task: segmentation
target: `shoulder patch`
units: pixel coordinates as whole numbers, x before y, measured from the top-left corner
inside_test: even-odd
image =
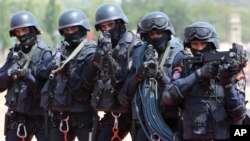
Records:
[[[244,79],[240,79],[236,84],[236,89],[244,93],[245,93],[246,83]]]

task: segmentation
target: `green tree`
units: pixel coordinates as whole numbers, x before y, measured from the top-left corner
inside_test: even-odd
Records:
[[[0,51],[9,46],[10,46],[10,42],[9,29],[8,31],[9,27],[9,23],[10,19],[9,21],[10,14],[7,8],[9,6],[9,2],[6,0],[0,0],[0,17],[1,21],[0,32]]]
[[[56,2],[55,0],[49,0],[49,1],[46,7],[45,18],[44,16],[43,22],[46,33],[45,36],[48,41],[49,41],[53,48],[54,47],[59,43],[57,43],[58,35],[58,25],[57,27],[58,23],[58,17],[60,13],[60,7]]]

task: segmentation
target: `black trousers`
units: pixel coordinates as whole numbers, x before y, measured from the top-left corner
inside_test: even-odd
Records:
[[[74,141],[76,137],[79,141],[88,141],[89,139],[89,134],[91,131],[91,129],[76,127],[72,128],[70,128],[69,132],[67,134],[67,141]],[[64,141],[64,134],[56,127],[50,129],[49,141]]]
[[[67,141],[72,141],[76,138],[78,138],[79,141],[88,141],[89,139],[90,134],[92,130],[93,122],[93,113],[65,113],[62,115],[58,113],[54,112],[54,117],[49,117],[50,120],[49,125],[50,123],[49,134],[49,141],[64,141],[65,136],[67,139]],[[61,128],[60,125],[61,121],[68,117],[68,133],[67,131],[66,133],[67,128],[66,123],[64,120],[62,123],[63,123]],[[61,132],[64,131],[65,131],[65,132]]]
[[[98,128],[97,134],[96,141],[110,141],[113,136],[113,132],[112,129],[114,125],[114,118],[111,113],[105,113],[104,117],[102,118],[100,122],[100,126]],[[131,130],[131,115],[129,114],[121,114],[121,115],[118,119],[118,130],[119,128],[118,136],[122,139],[124,139],[126,136]]]
[[[20,131],[19,134],[20,136],[24,136],[24,128],[25,126],[26,130],[27,136],[25,137],[25,141],[31,141],[33,137],[36,137],[37,141],[48,141],[48,139],[45,135],[44,122],[44,118],[41,116],[26,116],[22,115],[22,117],[17,116],[14,118],[12,120],[8,126],[8,130],[5,139],[6,137],[6,141],[21,141],[21,138],[17,136],[17,134],[18,126],[21,122],[24,126],[20,126],[19,131]],[[22,119],[24,120],[19,120]]]

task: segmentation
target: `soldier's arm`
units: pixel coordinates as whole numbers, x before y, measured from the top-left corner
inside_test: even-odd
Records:
[[[173,66],[173,72],[171,80],[171,82],[167,83],[165,86],[165,88],[162,95],[162,100],[164,104],[169,105],[178,105],[181,101],[185,95],[193,86],[194,85],[199,82],[199,78],[194,74],[196,73],[191,73],[191,74],[185,77],[183,75],[183,67],[181,64],[182,61],[181,60],[189,56],[184,54],[181,52],[179,53],[178,53],[174,59]]]
[[[142,80],[137,74],[138,69],[142,62],[140,60],[141,57],[140,54],[142,52],[142,48],[140,47],[141,48],[136,48],[134,51],[133,60],[132,58],[133,62],[132,65],[128,74],[129,75],[127,75],[122,87],[118,97],[120,104],[122,104],[124,106],[130,106],[131,100],[132,98],[135,94],[139,84]]]
[[[242,124],[240,123],[244,120],[246,113],[245,97],[246,79],[244,73],[239,73],[235,79],[232,83],[231,86],[225,87],[224,86],[225,98],[225,106],[228,111],[229,114],[233,123],[236,124]]]
[[[46,51],[43,56],[42,59],[38,65],[36,70],[35,72],[37,76],[38,77],[44,79],[49,79],[49,76],[51,72],[52,68],[51,64],[53,57],[51,52],[50,51]]]
[[[12,58],[11,60],[12,53],[9,53],[6,60],[5,64],[0,68],[0,80],[2,83],[0,86],[0,92],[2,92],[6,90],[11,83],[12,85],[13,80],[11,78],[8,74],[8,70],[12,65]]]

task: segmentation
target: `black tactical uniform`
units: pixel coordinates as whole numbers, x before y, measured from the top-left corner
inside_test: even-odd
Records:
[[[99,7],[96,12],[96,21],[95,26],[97,31],[100,30],[103,34],[99,38],[97,50],[94,59],[93,57],[93,62],[99,70],[98,79],[93,95],[93,106],[99,111],[104,111],[106,112],[103,119],[101,120],[98,132],[97,139],[99,141],[109,141],[115,133],[112,130],[113,126],[117,132],[119,129],[118,135],[120,138],[124,138],[130,130],[130,126],[131,116],[127,113],[128,109],[121,107],[117,99],[117,96],[121,88],[128,73],[129,69],[129,63],[130,57],[132,53],[133,48],[137,47],[141,45],[141,41],[139,39],[126,29],[125,24],[128,23],[128,20],[122,9],[118,5],[111,3],[107,3]],[[118,119],[118,128],[114,122],[114,116],[112,116],[113,111],[117,115],[122,114]],[[107,22],[112,23],[112,27],[109,29],[103,29],[101,25]],[[105,56],[100,52],[105,51],[106,46],[109,46],[109,52],[113,55],[109,56],[110,55]],[[106,37],[105,33],[108,33],[109,38]],[[105,41],[107,38],[110,42]],[[109,61],[105,61],[109,57]],[[104,66],[108,66],[107,70]],[[118,138],[117,135],[113,137]]]
[[[90,25],[86,16],[81,10],[75,9],[71,9],[62,13],[59,18],[59,32],[64,38],[60,46],[56,51],[54,56],[46,61],[38,70],[41,75],[50,77],[46,83],[42,90],[42,97],[41,106],[46,109],[48,116],[49,135],[50,139],[54,141],[71,140],[77,137],[79,141],[85,141],[89,139],[93,123],[93,117],[97,114],[90,104],[90,95],[93,88],[97,71],[93,70],[92,63],[89,63],[96,48],[96,43],[93,41],[86,41],[87,33],[90,29]],[[72,55],[76,49],[79,49],[73,57],[69,61],[68,60]],[[67,60],[69,63],[64,64]]]
[[[0,80],[2,83],[0,87],[0,92],[7,90],[6,99],[5,105],[8,106],[8,111],[6,114],[5,132],[7,141],[15,141],[22,140],[19,138],[25,138],[26,141],[30,141],[34,135],[38,141],[45,141],[49,140],[45,136],[44,128],[44,124],[43,109],[39,106],[40,100],[40,91],[45,81],[42,77],[38,75],[36,71],[39,64],[44,60],[51,56],[51,52],[47,45],[39,39],[38,39],[37,35],[41,34],[40,27],[31,12],[25,11],[21,11],[16,13],[11,17],[10,28],[9,32],[11,37],[15,36],[19,41],[20,43],[15,44],[15,46],[11,48],[7,58],[7,60],[3,67],[0,70]],[[29,31],[24,34],[16,34],[23,31]]]
[[[168,79],[172,74],[173,64],[175,64],[176,56],[183,48],[182,42],[177,38],[173,36],[175,32],[173,27],[168,16],[164,13],[158,11],[154,11],[147,14],[143,18],[138,24],[138,32],[140,33],[141,37],[145,43],[142,48],[138,48],[134,51],[133,60],[133,64],[130,73],[124,86],[122,91],[119,96],[119,100],[126,106],[129,106],[131,100],[134,99],[132,103],[133,107],[133,119],[136,123],[136,124],[133,136],[134,140],[151,140],[146,136],[150,136],[153,134],[147,135],[149,134],[146,130],[150,132],[150,129],[144,130],[142,126],[146,126],[153,123],[144,120],[143,117],[144,116],[148,117],[145,112],[145,108],[143,102],[149,99],[143,99],[139,95],[144,92],[140,87],[146,81],[145,78],[155,78],[158,83],[158,87],[157,88],[159,97],[161,97],[163,89]],[[171,130],[178,132],[178,106],[163,106],[159,99],[160,105],[160,111],[165,123],[170,126]],[[154,57],[156,57],[154,61],[154,59],[147,60],[147,52],[149,52],[150,44],[155,52]],[[160,37],[150,37],[151,33],[158,34],[156,33],[163,35]],[[156,68],[155,69],[145,65],[150,63],[155,64]],[[134,102],[137,101],[138,105]]]
[[[233,60],[229,62],[229,67],[218,70],[219,66],[218,62],[200,63],[192,63],[187,65],[184,60],[178,67],[182,69],[176,70],[172,78],[172,82],[165,91],[162,98],[165,104],[170,105],[178,105],[182,107],[183,127],[183,136],[185,140],[229,140],[229,124],[241,124],[245,116],[246,110],[244,98],[245,96],[245,77],[242,70],[238,66],[233,58]],[[196,22],[185,29],[185,38],[184,43],[185,47],[190,49],[190,52],[185,52],[185,55],[192,55],[195,57],[199,57],[206,53],[215,53],[219,46],[219,41],[214,26],[206,22]],[[205,47],[199,50],[192,47],[190,43],[199,41],[203,43],[207,43]],[[189,59],[187,58],[183,60]],[[242,77],[235,77],[240,76]]]

